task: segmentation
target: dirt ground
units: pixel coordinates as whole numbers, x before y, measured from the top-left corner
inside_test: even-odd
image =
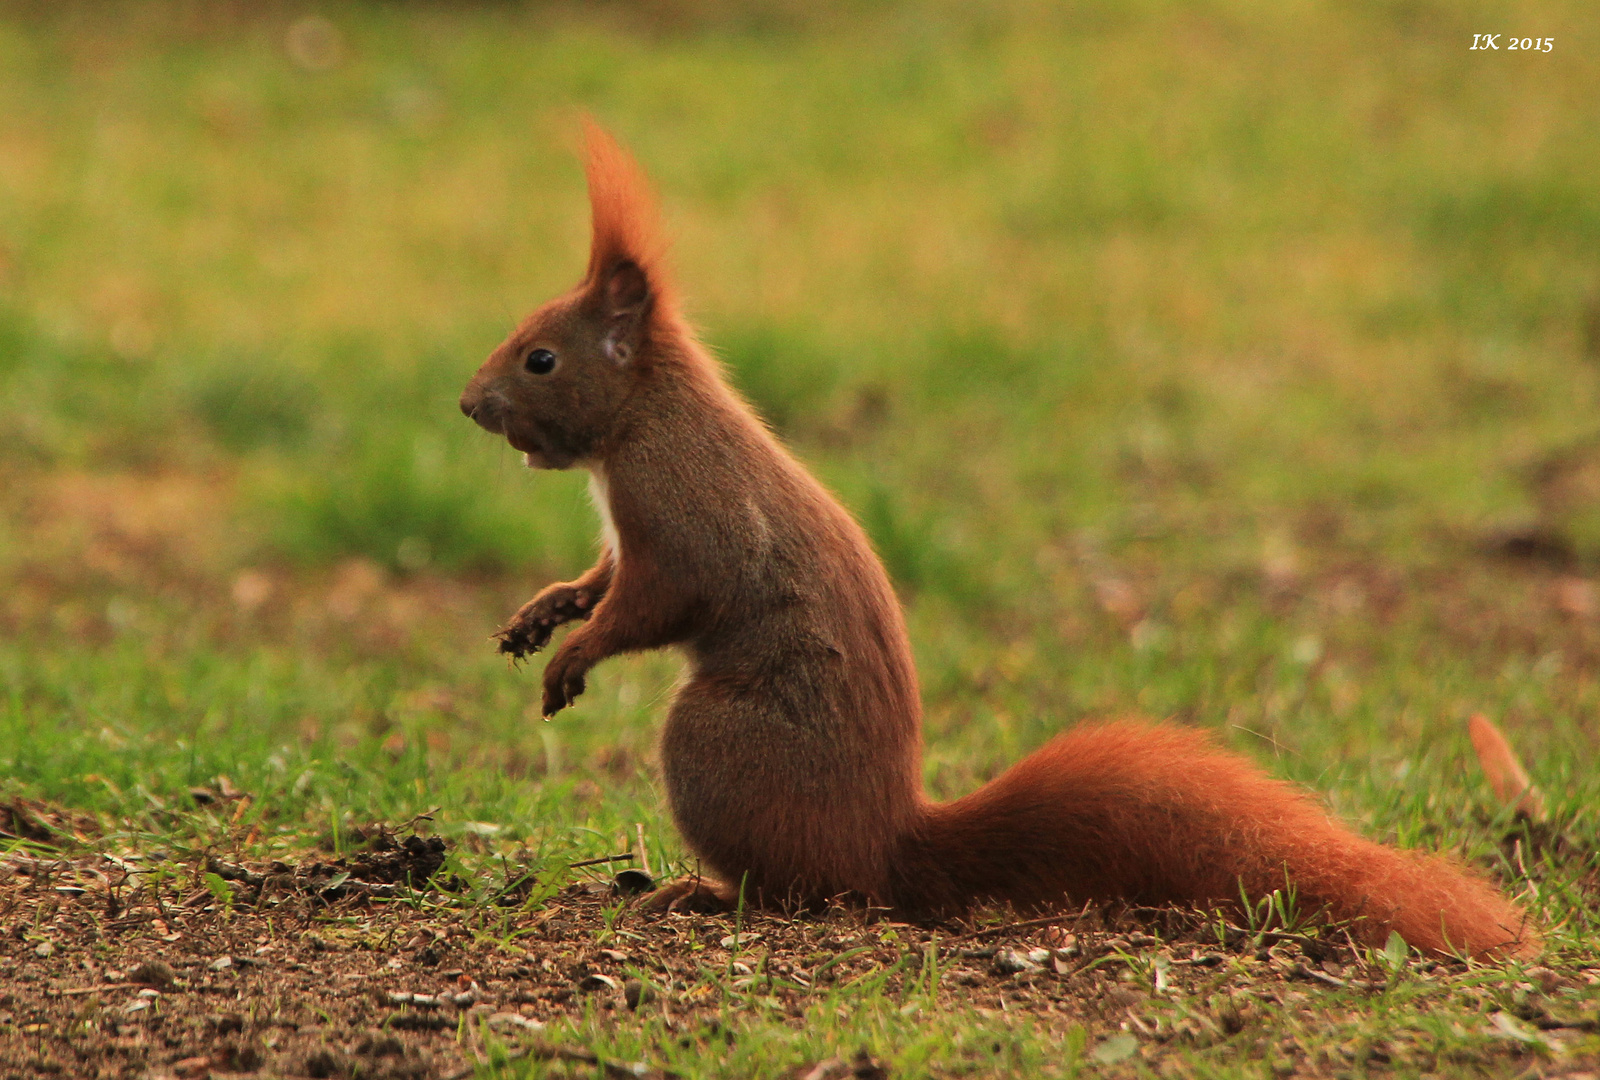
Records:
[[[661,1077],[674,1075],[652,1062],[607,1062],[546,1037],[546,1025],[558,1018],[656,1013],[667,1030],[686,1039],[732,1038],[718,1027],[728,995],[797,1024],[822,990],[868,973],[885,972],[886,994],[918,993],[929,957],[938,957],[938,1003],[1086,1025],[1094,1037],[1126,1031],[1149,1040],[1207,1044],[1247,1031],[1264,1010],[1331,988],[1377,988],[1388,978],[1332,927],[1314,935],[1218,933],[1215,921],[1173,909],[1132,909],[1109,919],[1093,912],[1052,924],[1012,919],[991,927],[914,927],[846,909],[812,917],[645,915],[623,905],[605,867],[536,905],[522,903],[538,883],[512,875],[465,902],[466,882],[431,880],[446,851],[440,839],[377,830],[359,855],[245,866],[210,859],[187,866],[97,853],[63,857],[15,851],[0,864],[0,1077],[42,1076],[176,1078],[250,1076],[416,1078],[468,1077],[479,1063],[530,1054],[563,1063],[577,1075]],[[1539,970],[1524,989],[1520,1017],[1541,1030],[1578,1037],[1598,1026],[1594,1017],[1562,1014],[1556,987],[1600,982],[1600,973]],[[887,1067],[866,1056],[805,1066],[795,1077],[887,1077]],[[1180,1021],[1148,1012],[1153,992],[1201,1001]],[[1449,982],[1453,966],[1424,961],[1414,978]],[[38,808],[15,808],[0,825],[23,830]],[[1524,1050],[1509,1041],[1503,1065]]]

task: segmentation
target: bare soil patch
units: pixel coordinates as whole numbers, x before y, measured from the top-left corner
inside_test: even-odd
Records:
[[[1220,928],[1215,917],[1171,908],[1089,912],[1048,923],[996,914],[989,925],[910,926],[845,908],[816,917],[647,915],[632,910],[605,878],[574,882],[541,900],[537,878],[510,867],[494,882],[439,881],[444,841],[374,828],[359,854],[247,865],[207,859],[186,865],[98,853],[61,857],[13,852],[0,870],[0,1078],[50,1076],[188,1078],[234,1076],[437,1078],[470,1076],[479,1063],[529,1054],[564,1063],[578,1075],[671,1076],[658,1062],[604,1062],[587,1049],[550,1039],[552,1022],[589,1016],[604,1024],[655,1017],[680,1040],[733,1040],[722,1024],[730,1004],[798,1024],[830,990],[881,977],[885,993],[938,1008],[969,1008],[1008,1023],[1025,1016],[1048,1026],[1085,1025],[1094,1039],[1136,1039],[1141,1046],[1205,1046],[1259,1035],[1286,1067],[1314,1069],[1325,1050],[1284,1037],[1280,1009],[1341,1010],[1340,996],[1385,993],[1401,978],[1448,997],[1472,982],[1465,966],[1412,960],[1401,974],[1353,947],[1337,927],[1289,933]],[[1600,972],[1542,969],[1521,986],[1514,1022],[1555,1039],[1592,1032],[1600,1020],[1563,1007],[1560,988],[1600,983]],[[1388,1043],[1362,1049],[1364,1062],[1420,1061],[1407,1033],[1396,1029]],[[871,1056],[832,1064],[819,1076],[889,1075]],[[1509,1038],[1492,1056],[1510,1070],[1533,1049]]]

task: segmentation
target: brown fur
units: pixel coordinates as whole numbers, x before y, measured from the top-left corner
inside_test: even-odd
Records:
[[[1536,941],[1518,909],[1482,882],[1441,858],[1396,851],[1359,838],[1333,821],[1307,797],[1189,729],[1129,722],[1078,726],[968,797],[939,806],[921,795],[919,691],[900,607],[862,529],[784,449],[731,390],[675,311],[648,189],[631,158],[599,130],[590,128],[587,165],[595,222],[588,276],[575,290],[535,311],[490,357],[462,393],[462,411],[527,454],[530,466],[588,468],[609,529],[601,560],[577,582],[552,585],[523,608],[501,634],[503,650],[519,656],[537,650],[563,622],[588,618],[566,638],[543,674],[546,716],[573,702],[593,664],[622,652],[678,645],[689,659],[689,677],[670,707],[660,746],[670,808],[685,841],[720,882],[683,882],[657,893],[656,904],[724,904],[741,882],[753,902],[814,904],[847,892],[914,916],[944,916],[990,900],[1041,911],[1093,899],[1232,904],[1293,882],[1303,906],[1357,919],[1370,940],[1394,930],[1427,951],[1527,952]],[[531,349],[554,351],[557,367],[545,375],[524,369]]]

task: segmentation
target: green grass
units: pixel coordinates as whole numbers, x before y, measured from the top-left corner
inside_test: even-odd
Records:
[[[1600,398],[1600,81],[1596,24],[1581,2],[1149,2],[1109,4],[678,4],[581,7],[331,5],[347,59],[329,72],[297,68],[282,46],[292,11],[168,4],[0,8],[0,763],[10,789],[88,811],[130,845],[207,844],[220,823],[184,809],[187,789],[222,774],[252,793],[261,849],[294,847],[339,821],[402,820],[436,806],[443,833],[480,820],[504,826],[495,843],[553,860],[602,854],[641,821],[663,859],[682,857],[647,764],[653,726],[676,669],[669,656],[609,661],[576,710],[545,726],[531,714],[537,670],[507,670],[485,639],[535,587],[583,567],[596,529],[577,476],[532,475],[455,411],[458,388],[516,317],[579,274],[587,235],[574,114],[588,109],[630,144],[659,184],[690,309],[740,387],[866,524],[908,601],[928,709],[927,780],[941,797],[963,793],[1077,718],[1134,711],[1197,723],[1317,791],[1372,836],[1463,851],[1520,886],[1462,731],[1474,710],[1502,719],[1583,855],[1529,865],[1558,964],[1594,966],[1599,624],[1579,601],[1600,557],[1600,480],[1542,495],[1529,470],[1593,437]],[[1057,1031],[1019,1031],[989,1051],[967,1015],[917,1016],[848,999],[802,1036],[779,1017],[733,1016],[762,1039],[807,1041],[794,1059],[872,1046],[907,1075],[1072,1070]],[[1485,560],[1479,541],[1490,529],[1531,523],[1564,532],[1581,561],[1563,572]],[[571,1036],[654,1059],[675,1043],[650,1027],[606,1019]],[[1468,52],[1483,31],[1555,36],[1550,54]],[[678,1047],[666,1059],[689,1074],[736,1075],[746,1059]],[[1404,1009],[1362,1022],[1413,1031],[1424,1021]],[[1471,1063],[1481,1038],[1436,1032]]]

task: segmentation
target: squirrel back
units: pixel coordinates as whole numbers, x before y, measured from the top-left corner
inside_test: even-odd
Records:
[[[548,717],[577,698],[594,663],[623,652],[677,645],[690,668],[662,728],[661,763],[671,812],[687,845],[716,879],[675,882],[651,898],[657,907],[715,907],[737,898],[770,905],[816,904],[846,893],[919,917],[944,917],[990,901],[1043,912],[1094,899],[1236,905],[1292,883],[1304,905],[1350,919],[1373,941],[1397,928],[1408,942],[1431,951],[1518,952],[1533,947],[1520,912],[1485,883],[1442,859],[1402,852],[1363,840],[1332,820],[1308,798],[1192,730],[1136,723],[1079,725],[963,800],[934,805],[921,791],[920,696],[901,609],[886,575],[860,526],[777,441],[725,381],[676,308],[649,187],[627,153],[591,125],[587,161],[595,230],[588,272],[577,288],[537,310],[490,356],[462,394],[462,411],[524,452],[530,467],[588,468],[606,528],[600,559],[582,578],[546,587],[501,630],[501,649],[518,658],[542,648],[558,625],[578,621],[544,671],[544,710]]]

